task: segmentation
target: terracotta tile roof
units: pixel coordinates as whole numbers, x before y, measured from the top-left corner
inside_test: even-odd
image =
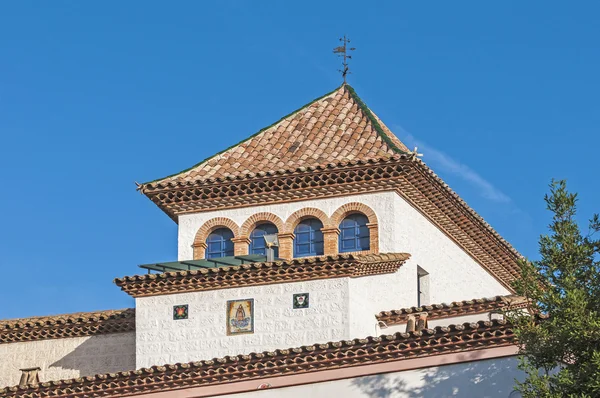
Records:
[[[167,183],[188,183],[209,178],[214,178],[264,172],[268,171],[327,164],[331,162],[374,159],[387,155],[409,151],[406,147],[366,106],[349,85],[343,85],[330,93],[317,99],[255,134],[246,140],[180,173],[146,184],[151,187]]]
[[[129,371],[56,381],[43,382],[38,385],[8,387],[0,390],[1,397],[43,398],[90,397],[105,398],[164,391],[170,391],[194,387],[216,385],[248,380],[257,380],[266,377],[305,373],[390,362],[456,352],[466,352],[480,349],[516,345],[516,339],[510,324],[502,320],[492,320],[423,330],[419,332],[402,333],[299,347],[245,355],[231,356],[211,360],[160,366]]]
[[[514,295],[492,297],[460,301],[449,303],[435,304],[418,307],[405,308],[397,310],[383,311],[376,315],[377,320],[385,322],[388,326],[407,323],[408,315],[417,313],[428,312],[428,320],[446,318],[466,315],[486,313],[497,310],[508,309],[526,308],[527,302],[525,298]]]
[[[372,192],[395,190],[457,243],[506,287],[512,292],[511,282],[520,274],[519,260],[523,257],[471,208],[421,160],[415,157],[363,103],[350,86],[343,86],[279,122],[302,115],[313,105],[330,103],[348,100],[353,110],[356,105],[358,119],[348,119],[347,112],[345,122],[339,124],[335,137],[331,138],[331,128],[322,136],[337,143],[335,147],[351,143],[342,140],[349,128],[352,135],[359,130],[370,137],[364,153],[339,157],[342,152],[354,153],[360,147],[356,144],[349,150],[333,151],[328,158],[323,150],[316,161],[311,156],[314,148],[298,156],[296,152],[285,154],[284,163],[275,165],[267,160],[258,167],[239,167],[235,173],[222,173],[222,162],[227,163],[230,155],[223,157],[217,156],[175,176],[142,185],[138,189],[177,222],[179,214],[212,210],[271,204]],[[235,152],[263,134],[280,134],[278,123],[245,142],[226,151]],[[211,168],[212,161],[220,170],[202,175],[194,174],[199,168]],[[311,136],[316,124],[302,137]],[[324,121],[321,127],[335,125]],[[243,152],[241,159],[250,157]],[[355,125],[353,121],[366,119]],[[326,141],[322,143],[325,147],[330,148]]]
[[[406,253],[388,253],[386,254],[368,254],[362,255],[342,254],[335,256],[324,256],[310,257],[266,263],[253,263],[236,266],[228,266],[187,271],[169,272],[158,274],[149,274],[117,278],[114,282],[125,292],[135,297],[196,291],[212,290],[233,287],[253,286],[277,283],[294,282],[319,279],[345,277],[354,277],[395,272],[411,256]]]
[[[50,316],[24,318],[8,320],[0,320],[0,343],[8,343],[60,338],[88,336],[111,333],[126,332],[135,330],[135,309],[129,309],[113,310],[65,314]]]

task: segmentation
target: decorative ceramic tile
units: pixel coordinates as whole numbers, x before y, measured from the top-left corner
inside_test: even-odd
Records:
[[[173,308],[173,319],[175,320],[179,320],[188,319],[188,306],[187,304],[185,305],[175,305]]]
[[[293,294],[293,308],[296,309],[300,309],[309,308],[309,293],[301,293],[297,294]]]
[[[254,299],[244,299],[240,300],[231,300],[227,301],[227,311],[226,315],[227,325],[227,335],[249,334],[254,333]]]

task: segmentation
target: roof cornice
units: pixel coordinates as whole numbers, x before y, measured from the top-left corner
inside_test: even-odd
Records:
[[[512,282],[520,273],[519,260],[523,257],[419,158],[412,154],[388,156],[377,159],[340,162],[317,166],[225,177],[192,182],[175,182],[142,186],[142,192],[175,220],[180,214],[291,202],[320,198],[327,198],[385,191],[395,191],[451,238],[511,292]]]
[[[240,287],[343,277],[355,277],[396,272],[399,268],[411,255],[404,253],[389,253],[387,254],[321,256],[302,258],[266,263],[252,263],[236,266],[218,267],[187,271],[171,272],[130,276],[115,279],[115,284],[128,294],[134,297],[139,297],[186,292],[213,290],[234,287]]]
[[[50,316],[25,318],[0,321],[0,344],[50,339],[91,336],[103,334],[135,331],[135,309],[129,309],[101,311],[82,313],[66,314]]]
[[[481,349],[516,345],[516,338],[510,324],[502,320],[494,320],[422,330],[418,332],[400,333],[384,336],[350,340],[245,355],[231,356],[211,360],[160,366],[129,371],[56,381],[44,382],[38,385],[18,386],[0,389],[0,396],[7,398],[17,397],[28,398],[48,398],[85,397],[109,398],[156,392],[178,390],[187,388],[222,384],[248,380],[257,380],[265,377],[317,372],[321,371],[390,362],[457,352],[467,352]]]
[[[520,296],[511,295],[505,296],[497,296],[493,297],[459,301],[450,303],[435,304],[418,307],[412,307],[388,311],[382,311],[376,315],[376,320],[385,322],[389,326],[407,323],[410,314],[427,313],[427,320],[448,318],[452,317],[487,313],[493,311],[526,308],[528,303],[526,299]]]

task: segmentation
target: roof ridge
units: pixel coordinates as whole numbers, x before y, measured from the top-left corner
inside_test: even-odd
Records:
[[[368,118],[376,132],[393,151],[399,154],[408,154],[408,152],[404,151],[398,147],[384,130],[381,125],[378,118],[370,109],[366,104],[357,94],[353,87],[348,84],[344,84],[343,86],[345,89],[351,96],[358,105],[364,115]],[[398,139],[397,137],[394,138]]]
[[[294,115],[318,101],[327,97],[333,94],[346,85],[343,84],[337,87],[333,90],[317,98],[316,98],[297,109],[282,117],[275,122],[261,129],[255,133],[236,143],[231,145],[225,149],[218,152],[208,157],[188,168],[176,173],[150,181],[142,183],[141,186],[157,182],[169,178],[177,176],[189,171],[218,156],[248,141],[269,129],[275,126],[284,120]]]

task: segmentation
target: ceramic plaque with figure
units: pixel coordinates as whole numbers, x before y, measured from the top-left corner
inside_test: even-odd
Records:
[[[241,300],[231,300],[227,301],[227,335],[247,334],[254,333],[254,299],[243,299]]]

